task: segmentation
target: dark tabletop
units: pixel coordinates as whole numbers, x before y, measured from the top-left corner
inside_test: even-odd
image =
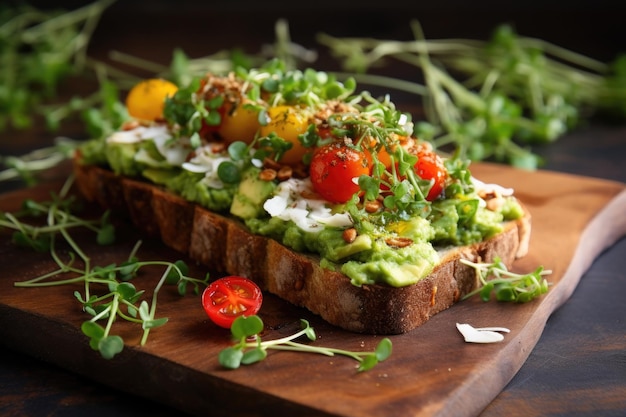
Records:
[[[142,2],[135,0],[116,4],[106,12],[94,37],[91,51],[96,56],[105,56],[107,50],[115,49],[167,63],[174,47],[181,47],[191,56],[205,55],[219,49],[240,46],[256,51],[265,42],[272,42],[274,22],[278,17],[288,18],[294,42],[313,44],[313,35],[322,30],[337,36],[407,37],[409,18],[419,18],[428,37],[465,37],[486,38],[496,24],[513,21],[519,33],[542,38],[606,61],[626,48],[622,38],[625,9],[618,1],[569,2],[566,10],[563,2],[525,2],[501,8],[498,2],[439,1],[435,4],[402,9],[394,2],[361,2],[359,8],[344,6],[339,2],[319,1],[283,9],[270,3],[239,0],[217,7],[186,1],[169,2],[165,1]],[[551,316],[539,341],[516,376],[483,412],[480,416],[625,416],[626,411],[626,240],[623,236],[615,245],[602,253],[583,276],[571,298]],[[177,411],[99,384],[6,348],[0,339],[0,416],[158,416],[181,415]],[[545,158],[544,169],[625,182],[626,126],[592,121],[545,147],[535,150]],[[0,132],[0,154],[18,154],[49,143],[51,135],[40,132],[36,134],[14,133],[10,136]],[[16,188],[19,184],[2,184],[0,191]],[[82,3],[66,2],[71,8]]]

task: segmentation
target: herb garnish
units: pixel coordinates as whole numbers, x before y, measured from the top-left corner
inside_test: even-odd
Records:
[[[307,320],[301,319],[302,329],[290,336],[274,340],[262,341],[260,334],[264,327],[263,321],[256,315],[251,316],[240,316],[232,323],[231,332],[236,344],[221,351],[219,355],[219,361],[222,366],[231,369],[238,369],[241,364],[246,365],[257,363],[267,357],[267,350],[271,349],[289,351],[315,353],[330,356],[337,354],[352,358],[359,362],[358,371],[364,371],[369,370],[389,357],[392,351],[392,344],[390,338],[383,338],[373,352],[357,352],[340,349],[314,346],[294,341],[300,337],[305,336],[312,341],[316,341],[316,334]]]
[[[524,303],[532,300],[540,296],[548,291],[549,284],[543,276],[551,274],[551,270],[544,270],[543,265],[531,272],[526,274],[520,274],[509,271],[500,258],[496,258],[490,263],[478,263],[463,259],[459,260],[464,264],[473,267],[476,271],[482,286],[467,294],[464,299],[480,294],[482,301],[489,301],[493,292],[497,301],[513,302]]]

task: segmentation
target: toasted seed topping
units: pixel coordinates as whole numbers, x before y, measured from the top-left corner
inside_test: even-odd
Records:
[[[259,174],[259,179],[263,181],[273,181],[277,176],[277,171],[273,169],[263,169]]]
[[[293,169],[289,166],[285,165],[280,168],[277,173],[277,177],[279,181],[285,181],[291,178],[293,174]]]
[[[394,248],[403,248],[409,246],[413,244],[413,240],[409,238],[405,237],[401,237],[395,236],[397,237],[392,237],[385,240],[386,244],[391,247]]]
[[[348,243],[353,243],[357,236],[357,232],[355,228],[350,228],[345,230],[344,229],[342,236],[345,242]]]
[[[276,161],[270,158],[264,158],[263,162],[263,166],[264,168],[273,169],[277,171],[281,168],[281,165]]]
[[[383,206],[381,202],[377,200],[368,200],[367,202],[366,200],[364,207],[366,212],[369,213],[375,213],[379,211]]]
[[[135,120],[130,120],[132,121],[128,121],[124,122],[121,128],[123,131],[127,131],[132,130],[139,127],[141,125],[139,121]]]

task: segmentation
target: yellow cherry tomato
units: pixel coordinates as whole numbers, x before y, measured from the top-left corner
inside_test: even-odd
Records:
[[[169,81],[162,79],[155,78],[145,80],[135,85],[129,92],[126,98],[126,105],[129,115],[137,119],[146,120],[156,120],[162,117],[166,97],[174,95],[178,89],[176,85]]]
[[[218,129],[219,136],[226,142],[229,143],[236,141],[242,141],[246,143],[251,143],[260,127],[258,120],[258,111],[246,107],[242,104],[237,107],[233,110],[227,111],[222,118],[222,122]]]
[[[263,138],[273,132],[278,136],[291,143],[293,147],[283,155],[279,162],[289,165],[295,165],[299,164],[306,153],[313,150],[304,147],[298,139],[298,135],[305,133],[310,123],[309,118],[301,109],[291,106],[282,105],[268,109],[269,123],[265,126],[261,127],[260,134]]]

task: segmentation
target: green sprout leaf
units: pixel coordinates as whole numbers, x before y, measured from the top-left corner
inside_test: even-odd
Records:
[[[85,321],[81,326],[82,332],[87,336],[93,339],[97,339],[98,340],[104,337],[105,331],[103,327],[96,323],[91,321]]]
[[[241,359],[241,364],[248,365],[264,360],[267,356],[267,351],[260,347],[258,347],[245,351]]]
[[[97,243],[101,245],[109,245],[115,242],[115,228],[112,224],[108,223],[104,225],[98,232],[97,237]]]
[[[228,369],[236,369],[240,367],[244,353],[242,349],[235,347],[229,347],[220,351],[218,357],[219,363],[224,367]]]
[[[247,158],[249,153],[249,149],[248,145],[244,142],[240,141],[235,141],[229,145],[228,150],[229,155],[234,161],[238,161],[243,160]]]
[[[123,350],[124,344],[123,339],[120,337],[115,335],[104,337],[98,341],[98,349],[104,359],[110,359],[112,358]]]
[[[250,337],[254,336],[258,334],[263,330],[264,326],[263,322],[259,317],[255,315],[249,316],[241,316],[236,319],[233,323],[231,327],[231,332],[233,336],[236,340],[244,340]]]
[[[218,175],[221,180],[225,183],[230,184],[235,184],[240,182],[241,178],[241,174],[238,166],[234,163],[230,161],[223,161],[218,167]]]

